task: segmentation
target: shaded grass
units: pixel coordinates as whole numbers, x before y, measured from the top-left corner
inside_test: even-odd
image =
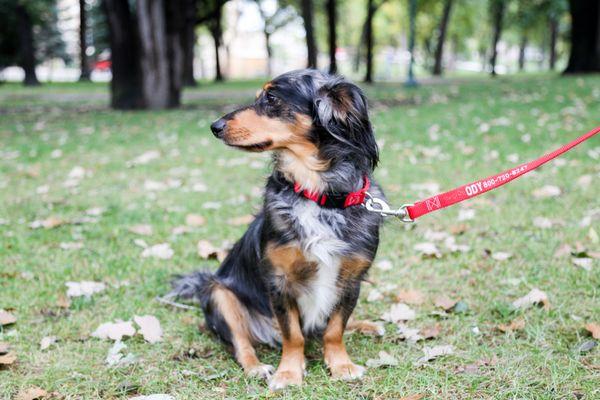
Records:
[[[8,112],[0,116],[0,217],[8,222],[0,227],[0,308],[13,309],[20,321],[0,331],[0,340],[13,344],[19,356],[18,364],[0,372],[0,397],[9,399],[20,389],[35,385],[60,392],[68,398],[125,398],[135,393],[170,393],[180,398],[261,398],[268,395],[264,383],[245,377],[228,353],[206,333],[199,333],[195,325],[202,320],[192,312],[172,310],[153,300],[168,290],[169,276],[202,267],[217,268],[217,262],[199,260],[195,245],[200,238],[217,243],[236,240],[245,229],[227,224],[228,219],[254,212],[262,201],[253,189],[261,186],[269,170],[268,156],[234,152],[212,138],[207,127],[223,110],[251,100],[258,82],[200,86],[187,92],[184,109],[164,112],[116,112],[105,109],[106,85],[48,85],[35,91],[0,85],[0,107]],[[441,211],[408,226],[391,221],[384,226],[379,258],[393,261],[393,271],[373,270],[355,313],[360,318],[376,319],[392,303],[396,290],[385,285],[420,289],[430,300],[417,308],[416,328],[441,323],[442,335],[428,343],[411,344],[400,341],[393,325],[387,326],[386,337],[374,339],[353,334],[346,337],[351,354],[361,365],[384,349],[401,361],[397,368],[371,369],[362,383],[331,382],[323,364],[318,343],[308,345],[308,375],[303,386],[271,397],[294,398],[396,398],[420,392],[431,398],[515,398],[548,399],[599,396],[598,349],[582,355],[576,349],[586,339],[583,323],[600,320],[600,275],[597,261],[590,272],[573,266],[568,258],[554,258],[554,252],[563,243],[599,249],[580,220],[591,210],[599,208],[598,160],[591,151],[600,147],[596,137],[550,165],[501,189],[465,204],[476,211],[476,219],[457,222],[459,207]],[[432,181],[447,189],[507,168],[514,153],[523,162],[555,148],[600,123],[600,77],[533,77],[448,82],[409,90],[393,83],[365,88],[372,105],[372,119],[382,146],[381,165],[376,174],[393,204],[405,203],[426,194],[412,185]],[[109,368],[103,363],[111,344],[88,336],[102,322],[146,314],[156,315],[163,325],[166,341],[150,346],[137,337],[126,341],[129,350],[142,360],[130,367]],[[421,259],[413,249],[427,230],[449,231],[459,223],[468,228],[456,241],[471,245],[470,253],[446,254],[440,259]],[[553,307],[549,312],[536,308],[520,313],[527,325],[523,331],[502,335],[494,327],[516,317],[507,306],[535,286],[547,292]],[[112,287],[88,300],[76,300],[66,312],[55,305],[66,281],[97,280],[113,285],[128,280],[129,286]],[[143,259],[127,226],[140,223],[153,224],[154,235],[143,238],[150,244],[169,242],[176,253],[172,260]],[[91,206],[106,209],[99,222],[63,226],[50,230],[30,230],[30,221],[55,215],[71,221],[82,217]],[[457,353],[416,369],[413,364],[424,345],[453,344]],[[441,293],[466,301],[469,312],[439,317],[431,300]],[[207,224],[186,235],[173,236],[170,229],[184,223],[186,213],[205,215]],[[145,180],[180,179],[181,187],[153,193],[144,190]],[[73,166],[82,166],[90,173],[76,188],[64,188],[63,183]],[[148,164],[127,168],[126,161],[155,148],[163,157]],[[531,192],[547,183],[561,187],[562,196],[536,200]],[[482,367],[475,373],[461,373],[460,368],[483,359],[495,359],[495,365]],[[531,224],[538,215],[558,221],[553,229],[539,229]],[[485,250],[512,252],[513,258],[501,263],[485,256]],[[39,339],[52,334],[61,340],[49,350],[39,351]],[[277,365],[278,353],[263,347],[259,352],[262,361]],[[375,287],[387,294],[383,301],[366,303],[366,294]],[[59,246],[61,242],[84,241],[83,250],[63,251]],[[594,176],[587,190],[576,182],[584,174]],[[196,183],[205,183],[211,190],[200,194],[189,190]],[[197,349],[198,357],[181,357],[191,348]],[[220,209],[202,208],[208,202],[220,203]],[[48,194],[35,192],[48,184]],[[473,147],[471,154],[462,154],[466,146]],[[63,156],[51,158],[57,148]]]

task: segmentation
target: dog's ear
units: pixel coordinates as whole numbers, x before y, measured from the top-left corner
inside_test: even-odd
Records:
[[[376,167],[378,160],[378,148],[373,133],[368,114],[368,108],[366,99],[361,89],[357,86],[341,78],[335,78],[321,87],[317,93],[314,104],[317,123],[321,126],[332,136],[338,140],[351,146],[368,160],[371,170]]]

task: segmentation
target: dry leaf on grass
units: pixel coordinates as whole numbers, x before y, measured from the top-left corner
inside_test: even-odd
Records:
[[[187,214],[185,218],[185,224],[189,226],[196,227],[202,226],[206,223],[206,219],[202,216],[197,214]]]
[[[385,329],[382,322],[375,322],[367,320],[355,320],[351,317],[348,322],[346,328],[345,332],[358,332],[364,335],[371,336],[385,336]]]
[[[420,400],[424,398],[426,396],[423,394],[412,394],[414,395],[405,396],[399,399],[400,400]]]
[[[391,366],[398,366],[398,360],[394,357],[388,353],[384,351],[379,351],[377,359],[368,359],[366,363],[367,367],[371,368],[375,368]]]
[[[533,225],[536,227],[543,229],[547,229],[552,227],[553,226],[553,222],[549,219],[544,217],[535,217],[533,220]]]
[[[57,306],[61,308],[67,309],[70,308],[71,302],[69,298],[65,295],[61,293],[58,296],[56,303]]]
[[[422,304],[425,300],[425,295],[421,291],[413,289],[408,289],[404,290],[400,290],[396,296],[396,300],[399,302],[414,305],[418,305]]]
[[[64,284],[68,287],[67,294],[68,297],[79,297],[84,296],[89,299],[93,294],[101,292],[106,289],[106,285],[102,282],[86,281],[79,282],[67,282]]]
[[[0,326],[9,325],[14,323],[18,320],[17,319],[14,315],[4,310],[0,309]]]
[[[8,353],[9,349],[10,349],[10,345],[6,342],[0,342],[0,355],[4,355],[4,354]]]
[[[45,350],[49,348],[49,347],[57,342],[57,337],[55,336],[45,336],[47,337],[43,337],[40,342],[40,350]]]
[[[17,359],[17,357],[13,352],[9,352],[3,355],[0,355],[0,366],[5,366],[13,364]]]
[[[238,226],[244,226],[249,224],[254,220],[254,216],[249,214],[247,215],[240,216],[238,217],[232,218],[227,221],[229,225]]]
[[[167,394],[153,394],[149,395],[145,395],[133,397],[128,400],[175,400],[175,398]]]
[[[512,256],[512,254],[507,252],[494,252],[491,254],[491,258],[497,261],[504,261],[510,259]]]
[[[107,356],[105,360],[106,364],[110,366],[122,366],[129,365],[137,361],[137,357],[132,353],[124,354],[123,352],[127,347],[124,343],[120,341],[116,341],[113,346],[109,350]]]
[[[537,198],[547,198],[560,196],[562,192],[560,188],[556,186],[550,185],[546,185],[542,187],[537,189],[532,192],[533,196]]]
[[[174,252],[169,243],[161,243],[145,248],[142,252],[141,256],[144,258],[148,258],[150,257],[164,260],[172,258],[174,254]]]
[[[591,334],[594,339],[599,339],[600,341],[600,324],[596,323],[588,323],[585,325],[585,329]]]
[[[383,295],[379,290],[375,289],[374,289],[370,291],[367,297],[367,302],[374,302],[382,300],[384,296]]]
[[[407,305],[403,303],[396,303],[391,306],[390,310],[382,315],[382,319],[390,322],[397,323],[401,321],[413,320],[416,316],[416,312]]]
[[[132,321],[123,321],[117,320],[115,323],[109,322],[101,324],[92,334],[91,336],[101,339],[108,339],[116,341],[121,341],[124,336],[134,336],[136,332],[135,328],[133,326]]]
[[[151,225],[145,224],[137,224],[139,225],[134,225],[129,227],[128,230],[133,233],[136,234],[141,235],[148,236],[153,234],[153,228]]]
[[[150,150],[145,152],[131,160],[126,162],[126,166],[129,167],[133,167],[137,165],[142,165],[147,164],[152,161],[160,158],[161,156],[160,152],[156,150]]]
[[[41,399],[48,395],[48,392],[38,387],[32,387],[21,391],[16,395],[14,399],[17,400],[34,400]]]
[[[419,329],[411,328],[410,328],[403,324],[398,324],[398,332],[400,336],[400,338],[409,342],[415,343],[420,340],[424,339],[422,335],[420,333]]]
[[[422,365],[441,356],[450,355],[454,354],[453,346],[449,345],[438,345],[440,346],[428,347],[424,347],[423,350],[424,356],[418,359],[416,363],[417,366]]]
[[[441,308],[446,311],[450,310],[457,304],[457,300],[454,300],[445,295],[441,295],[437,297],[436,297],[434,301],[434,305],[437,307]]]
[[[593,263],[593,259],[588,257],[572,257],[571,260],[574,265],[583,269],[588,272],[592,270]]]
[[[149,315],[144,316],[134,316],[134,320],[140,328],[138,332],[143,336],[146,341],[153,344],[157,342],[162,341],[163,332],[159,320],[155,316]]]
[[[521,330],[525,327],[525,323],[524,319],[520,318],[518,318],[508,323],[510,324],[499,324],[497,328],[501,331],[505,333]]]
[[[435,325],[423,328],[420,331],[420,335],[425,339],[432,339],[438,336],[441,332],[441,325],[437,322]]]
[[[525,309],[537,304],[543,304],[544,309],[548,310],[550,308],[550,304],[546,293],[536,288],[534,288],[526,295],[514,301],[512,304],[515,308]]]
[[[199,256],[204,259],[216,259],[219,261],[223,261],[225,258],[228,252],[224,247],[218,248],[212,245],[213,244],[206,240],[200,240],[197,244],[197,248]]]
[[[391,261],[386,259],[383,259],[376,262],[375,267],[383,271],[387,271],[392,269],[393,267],[393,265]]]
[[[441,257],[441,253],[435,244],[430,242],[423,242],[417,244],[413,247],[416,251],[420,252],[425,257],[432,257],[439,258]]]
[[[63,250],[78,250],[83,248],[84,246],[83,242],[61,242],[59,245],[59,247]]]
[[[37,220],[33,221],[28,225],[32,229],[38,229],[42,228],[47,229],[52,229],[58,227],[67,223],[66,221],[58,217],[52,216],[49,217],[43,220]]]

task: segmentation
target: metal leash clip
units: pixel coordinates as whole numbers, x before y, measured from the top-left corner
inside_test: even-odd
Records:
[[[369,211],[378,213],[384,217],[391,216],[397,217],[401,221],[407,223],[411,223],[415,221],[410,218],[407,208],[413,204],[405,204],[396,210],[391,209],[388,203],[382,199],[372,196],[369,192],[365,192],[366,198],[364,203],[364,207]]]

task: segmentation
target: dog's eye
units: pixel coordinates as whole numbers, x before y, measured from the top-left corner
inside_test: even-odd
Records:
[[[266,96],[266,101],[270,104],[274,104],[276,102],[277,98],[273,95],[272,94],[267,92],[265,98]]]

